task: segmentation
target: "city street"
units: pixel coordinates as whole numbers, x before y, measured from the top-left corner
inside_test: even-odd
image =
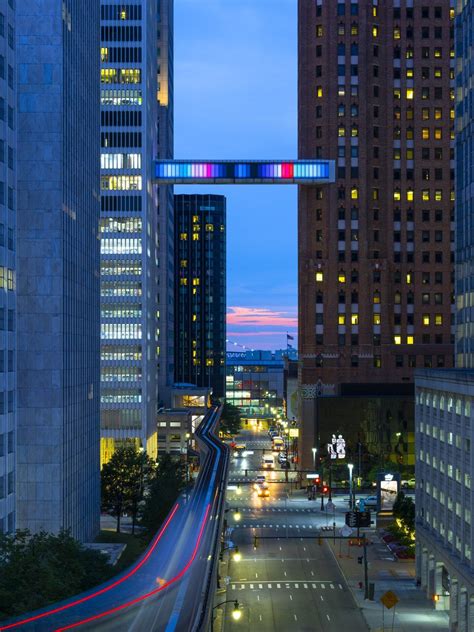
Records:
[[[308,501],[305,494],[295,489],[295,484],[290,482],[296,473],[289,473],[289,483],[285,482],[285,472],[278,470],[266,473],[271,495],[267,498],[258,498],[252,483],[241,483],[238,489],[235,481],[244,480],[245,469],[259,469],[263,448],[270,449],[271,443],[266,432],[257,433],[244,432],[240,438],[254,454],[232,460],[229,478],[227,545],[238,546],[242,559],[238,562],[229,558],[229,551],[224,551],[224,562],[221,566],[221,585],[226,588],[216,596],[215,604],[236,598],[241,605],[243,616],[239,622],[232,622],[232,604],[227,604],[227,613],[217,617],[215,629],[248,631],[257,629],[263,632],[295,630],[303,632],[307,630],[336,631],[347,627],[355,632],[367,630],[367,626],[356,605],[332,553],[324,540],[320,544],[317,535],[321,526],[328,528],[327,535],[332,534],[332,522],[336,522],[336,533],[344,522],[344,513],[347,509],[347,495],[335,498],[335,512],[320,511],[320,500]],[[253,480],[258,472],[254,472],[248,480]],[[234,518],[238,508],[240,520]]]

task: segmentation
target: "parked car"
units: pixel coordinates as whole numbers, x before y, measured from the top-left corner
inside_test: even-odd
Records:
[[[370,496],[363,499],[357,499],[356,502],[357,507],[361,501],[359,500],[363,500],[364,506],[366,508],[372,508],[376,509],[377,507],[378,501],[377,496]]]

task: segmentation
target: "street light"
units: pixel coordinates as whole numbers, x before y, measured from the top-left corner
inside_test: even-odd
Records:
[[[353,509],[353,490],[352,492],[353,485],[353,481],[352,477],[354,464],[350,463],[348,464],[347,464],[349,471],[349,505],[350,509]]]
[[[237,522],[241,520],[241,514],[238,508],[237,507],[233,515],[235,521]]]
[[[316,466],[316,458],[317,448],[315,447],[312,448],[313,460],[313,467],[315,470]]]
[[[220,555],[220,561],[223,561],[223,553],[228,550],[231,551],[231,555],[234,562],[240,562],[242,558],[240,551],[238,546],[229,546],[221,548]]]
[[[229,603],[233,603],[234,607],[232,611],[232,618],[236,621],[240,621],[242,614],[238,600],[229,599],[231,600],[226,600],[220,603],[213,607],[211,614],[211,632],[213,632],[214,628],[214,610],[223,605]]]

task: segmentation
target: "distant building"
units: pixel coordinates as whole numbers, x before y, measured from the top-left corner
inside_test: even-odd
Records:
[[[226,385],[226,401],[233,405],[239,407],[243,420],[271,420],[279,414],[283,417],[284,411],[285,379],[284,380],[285,362],[283,352],[258,351],[227,352]]]
[[[17,138],[18,120],[16,75],[18,64],[17,51],[15,47],[16,19],[14,7],[11,3],[3,3],[3,31],[0,40],[0,53],[3,65],[3,75],[0,84],[0,96],[3,107],[2,124],[0,130],[0,279],[0,330],[1,334],[0,357],[0,533],[14,531],[17,525],[15,509],[18,455],[17,446],[17,359],[17,295],[17,263],[15,254],[17,239],[17,161],[18,151]]]
[[[212,388],[214,397],[220,398],[224,397],[226,328],[226,200],[224,196],[212,195],[175,195],[175,266],[176,270],[175,291],[175,382],[185,382]]]
[[[312,466],[312,447],[321,448],[327,439],[321,424],[330,424],[334,416],[329,402],[325,411],[319,405],[324,398],[343,397],[389,397],[397,400],[396,411],[403,409],[410,398],[412,411],[404,417],[413,421],[414,371],[417,367],[453,367],[452,297],[453,293],[453,223],[454,175],[453,152],[454,84],[452,80],[454,1],[444,0],[433,2],[304,0],[299,1],[299,159],[323,157],[337,161],[335,184],[299,187],[299,340],[303,465]],[[398,429],[405,444],[412,442],[414,425]],[[346,414],[349,419],[353,401],[346,399]],[[362,416],[351,420],[352,427],[361,424]]]
[[[3,3],[8,21],[3,25],[8,62],[13,64],[12,53],[16,36],[17,66],[11,75],[18,74],[18,111],[13,91],[4,105],[10,129],[18,128],[18,198],[17,211],[18,248],[17,330],[18,352],[17,516],[16,527],[53,532],[69,528],[73,537],[86,541],[93,540],[99,529],[100,507],[99,432],[99,381],[100,371],[99,272],[100,268],[98,232],[100,205],[99,106],[99,30],[100,6],[96,0],[69,0],[65,2],[39,2],[35,0]],[[7,291],[5,310],[8,330],[13,331],[15,324],[14,302]],[[14,381],[10,381],[8,396],[3,403],[12,415],[15,408]],[[9,206],[13,209],[13,181],[8,179]],[[18,7],[15,33],[11,7]],[[5,333],[5,345],[14,335]]]
[[[160,405],[169,403],[169,390],[173,381],[172,343],[174,290],[173,285],[173,205],[172,188],[152,186],[153,158],[171,158],[173,149],[173,83],[172,66],[173,44],[173,4],[171,0],[125,4],[101,0],[101,97],[101,222],[101,462],[107,462],[119,441],[134,439],[153,457],[157,454],[156,414]]]

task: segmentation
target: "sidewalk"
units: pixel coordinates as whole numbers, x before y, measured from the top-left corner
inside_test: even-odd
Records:
[[[373,530],[361,530],[372,543],[367,548],[369,584],[374,582],[375,588],[374,601],[364,600],[364,590],[357,585],[364,580],[364,565],[358,563],[357,558],[363,555],[363,547],[349,546],[346,541],[329,539],[325,540],[332,552],[371,631],[376,632],[427,632],[448,632],[448,612],[436,611],[421,589],[415,586],[415,561],[396,561],[385,544]],[[379,598],[388,590],[393,591],[400,600],[395,607],[389,610],[383,608]]]

